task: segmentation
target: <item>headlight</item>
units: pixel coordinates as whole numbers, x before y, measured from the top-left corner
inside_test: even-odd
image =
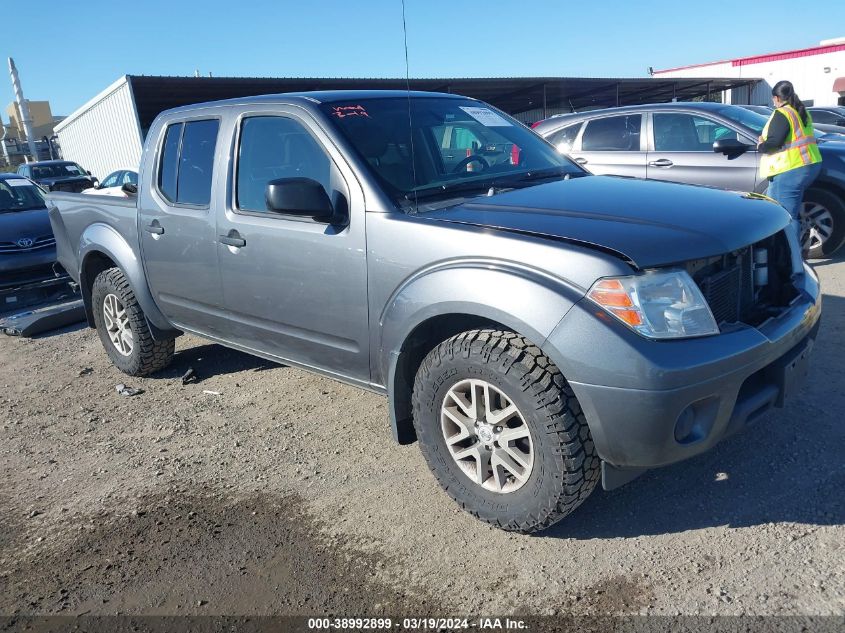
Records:
[[[610,314],[635,331],[644,336],[657,339],[697,337],[718,334],[719,328],[701,292],[685,270],[669,270],[630,276],[600,279],[592,287],[586,296]]]

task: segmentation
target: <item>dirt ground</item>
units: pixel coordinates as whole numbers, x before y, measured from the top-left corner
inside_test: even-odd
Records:
[[[497,531],[458,510],[428,472],[416,446],[396,447],[390,437],[385,399],[190,337],[179,338],[173,367],[150,379],[129,379],[111,366],[94,331],[79,326],[34,340],[0,338],[0,614],[462,614],[757,614],[842,615],[845,611],[845,260],[818,262],[825,293],[824,316],[809,384],[802,395],[702,457],[653,472],[610,494],[599,490],[573,515],[539,536],[523,536]],[[115,391],[119,382],[145,391],[127,398]],[[184,386],[179,377],[191,366],[200,380]]]

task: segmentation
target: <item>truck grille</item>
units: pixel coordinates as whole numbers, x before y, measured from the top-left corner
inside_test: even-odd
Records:
[[[697,284],[710,308],[717,323],[721,325],[741,322],[751,325],[758,325],[787,306],[796,292],[791,282],[791,262],[788,243],[783,234],[779,233],[758,243],[722,256],[687,262],[687,270]],[[753,258],[755,250],[766,250],[766,283],[755,283]]]
[[[741,269],[738,265],[701,279],[699,286],[717,322],[735,322],[739,320]]]

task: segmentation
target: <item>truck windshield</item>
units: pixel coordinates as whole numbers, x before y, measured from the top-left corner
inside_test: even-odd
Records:
[[[31,167],[33,179],[45,179],[73,177],[86,175],[86,172],[78,165],[74,163],[62,163],[64,164],[41,165],[35,165]]]
[[[10,179],[0,180],[0,213],[3,213],[33,209],[45,208],[44,198],[40,190],[29,181],[22,178],[8,178]]]
[[[386,190],[403,209],[412,209],[420,199],[463,197],[487,193],[492,188],[511,188],[542,180],[586,175],[585,171],[517,121],[480,102],[467,99],[416,96],[323,103],[321,107],[330,121],[352,145]]]

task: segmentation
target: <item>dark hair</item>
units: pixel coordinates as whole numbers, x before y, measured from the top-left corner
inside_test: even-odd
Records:
[[[776,83],[772,90],[772,95],[780,98],[783,102],[788,104],[794,108],[798,113],[803,124],[806,125],[807,121],[807,114],[805,106],[796,94],[793,86],[791,82],[784,80]]]

